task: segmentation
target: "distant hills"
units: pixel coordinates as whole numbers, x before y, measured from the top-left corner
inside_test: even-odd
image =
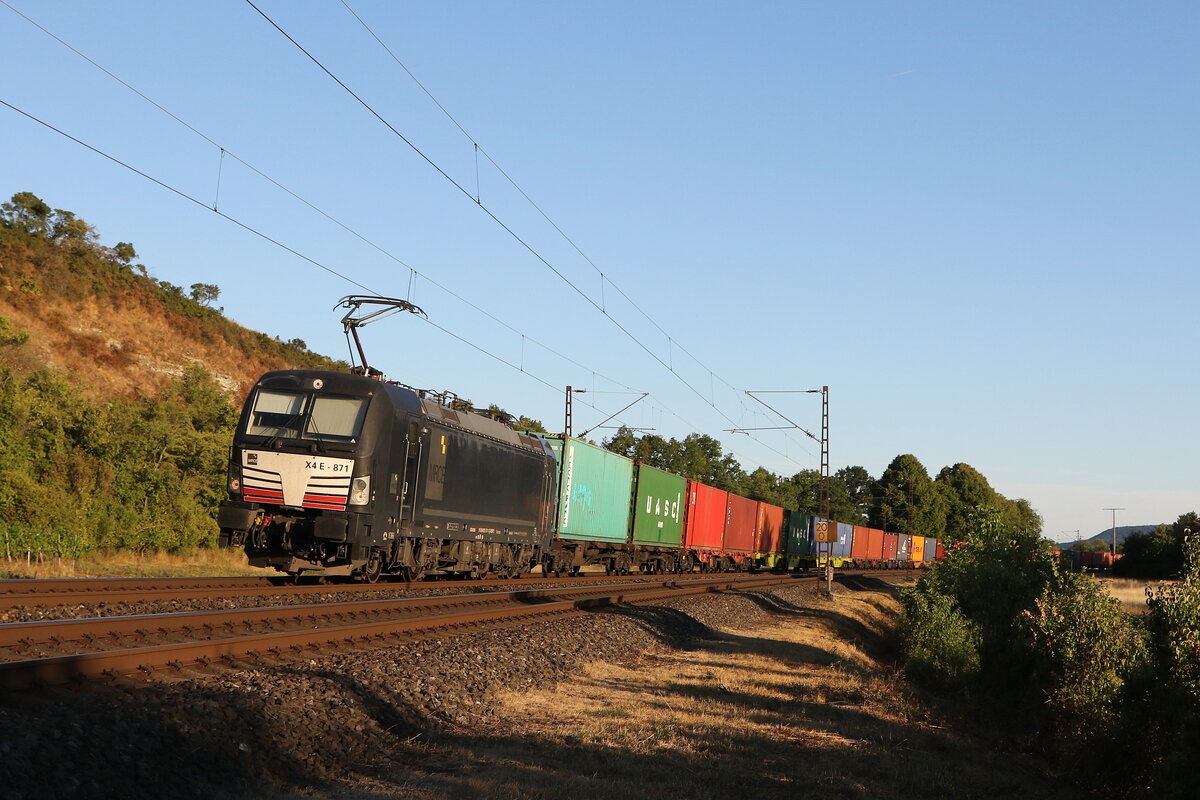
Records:
[[[1135,526],[1118,526],[1116,530],[1116,539],[1119,547],[1129,536],[1135,534],[1152,532],[1159,525],[1139,525]],[[1112,538],[1112,528],[1106,528],[1100,532],[1079,541],[1086,542],[1101,540],[1107,544],[1111,544]],[[1076,540],[1072,539],[1057,544],[1060,549],[1067,549],[1074,544]]]

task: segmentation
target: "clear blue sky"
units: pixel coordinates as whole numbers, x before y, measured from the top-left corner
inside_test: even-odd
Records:
[[[408,296],[411,266],[512,326],[517,334],[419,278],[413,296],[434,322],[530,373],[524,374],[412,317],[388,319],[363,331],[373,362],[394,379],[500,405],[560,427],[561,386],[650,391],[652,400],[621,417],[671,437],[698,431],[719,437],[747,469],[762,465],[784,474],[819,465],[818,447],[800,434],[732,435],[724,428],[778,424],[740,391],[831,386],[832,468],[860,463],[877,477],[896,454],[914,453],[932,474],[957,461],[974,465],[1005,495],[1031,499],[1052,539],[1094,534],[1111,524],[1104,506],[1124,506],[1118,524],[1164,523],[1200,506],[1197,346],[1200,6],[1182,2],[842,3],[405,3],[353,0],[349,3],[471,136],[465,136],[339,2],[264,0],[259,6],[424,153],[608,313],[599,312],[312,63],[245,2],[39,2],[5,0],[224,147],[370,240],[365,243],[262,179],[1,5],[0,42],[8,73],[0,97],[201,201],[219,209],[382,295]],[[231,319],[334,356],[347,354],[334,303],[360,289],[0,106],[0,196],[27,189],[97,225],[104,242],[131,241],[154,276],[176,284],[215,283]],[[768,402],[817,433],[821,408],[813,395],[773,395]],[[633,398],[597,392],[575,411],[577,433]],[[596,265],[588,264],[483,157],[476,161],[473,138]],[[577,365],[542,350],[535,340],[573,357]],[[622,300],[619,286],[654,322]]]

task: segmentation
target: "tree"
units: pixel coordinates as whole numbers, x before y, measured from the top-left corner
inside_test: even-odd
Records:
[[[190,286],[190,295],[191,299],[204,306],[209,307],[211,303],[218,299],[221,289],[215,284],[195,283]]]
[[[720,442],[705,434],[689,434],[682,442],[675,439],[666,440],[657,435],[637,436],[629,427],[621,427],[613,437],[603,441],[603,446],[612,452],[727,491],[734,491],[744,494],[745,473],[732,454],[723,453]]]
[[[1043,528],[1044,521],[1042,517],[1033,507],[1029,499],[1019,498],[1007,501],[1006,514],[1006,520],[1021,530],[1035,533],[1041,535]]]
[[[94,227],[78,217],[72,212],[60,209],[54,209],[50,225],[50,238],[54,241],[60,243],[73,243],[83,246],[95,245],[99,238]]]
[[[540,421],[529,418],[522,414],[513,425],[516,430],[534,433],[548,433],[544,426]]]
[[[764,502],[783,506],[786,500],[780,486],[781,482],[778,476],[762,467],[758,467],[747,476],[743,495]]]
[[[867,524],[871,503],[877,491],[877,482],[866,469],[860,466],[846,466],[834,473],[834,478],[841,482],[846,494],[847,501],[852,511],[850,517],[844,521],[862,525]]]
[[[125,242],[118,242],[112,249],[112,254],[115,260],[122,264],[129,266],[138,255],[135,250],[132,244]]]
[[[946,520],[946,509],[945,502],[921,462],[911,454],[896,456],[879,480],[876,498],[871,507],[870,524],[874,527],[899,532],[942,538],[945,532]]]
[[[51,207],[31,192],[19,192],[14,194],[9,202],[0,205],[0,219],[6,227],[12,227],[37,236],[47,236],[50,228]]]
[[[952,466],[944,467],[939,473],[935,481],[936,486],[946,504],[946,517],[945,538],[951,542],[963,541],[968,534],[970,521],[974,516],[974,512],[979,509],[998,505],[999,496],[984,476],[968,464],[960,462]]]
[[[1180,516],[1174,524],[1157,526],[1152,532],[1131,534],[1122,544],[1123,558],[1117,562],[1114,571],[1122,575],[1156,578],[1167,578],[1180,574],[1183,567],[1184,540],[1189,535],[1200,535],[1200,516],[1193,511]]]

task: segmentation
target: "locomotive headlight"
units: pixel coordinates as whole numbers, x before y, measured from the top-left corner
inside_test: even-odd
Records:
[[[349,504],[353,505],[367,505],[370,495],[370,480],[369,476],[361,476],[353,479],[351,488]]]
[[[229,488],[231,492],[238,492],[241,487],[241,481],[236,477],[232,477],[229,482]]]

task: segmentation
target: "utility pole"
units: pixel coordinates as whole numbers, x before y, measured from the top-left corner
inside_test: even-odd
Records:
[[[829,403],[828,386],[821,387],[822,406],[821,453],[821,479],[819,493],[819,510],[823,518],[828,520],[831,513],[830,471],[829,446]],[[825,573],[827,594],[832,598],[833,566],[833,544],[829,543]],[[836,541],[836,532],[834,539]]]
[[[1112,511],[1112,517],[1113,521],[1112,528],[1112,553],[1115,559],[1117,553],[1116,532],[1116,512],[1122,510],[1127,510],[1122,507],[1107,507],[1102,509]]]
[[[818,492],[818,515],[822,522],[814,524],[814,535],[818,564],[824,556],[824,575],[828,592],[832,597],[833,565],[833,546],[837,539],[837,526],[828,519],[831,512],[829,438],[829,392],[827,384],[819,389],[803,390],[769,390],[745,391],[747,395],[789,424],[785,426],[725,429],[732,433],[745,433],[762,430],[799,430],[821,446],[821,474]],[[820,394],[822,402],[822,424],[820,438],[788,418],[756,395],[767,393],[795,394],[799,393]]]

